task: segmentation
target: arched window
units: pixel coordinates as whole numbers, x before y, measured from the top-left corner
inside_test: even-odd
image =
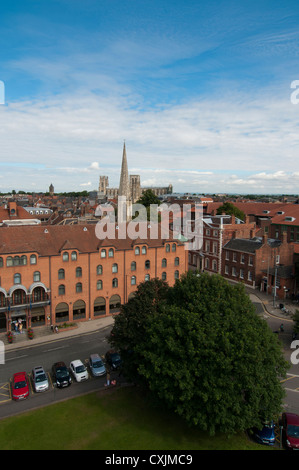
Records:
[[[69,260],[69,254],[66,252],[64,252],[62,258],[64,262],[70,261]]]
[[[39,271],[35,271],[33,275],[33,281],[36,282],[40,282],[41,278],[40,272]]]
[[[112,281],[112,286],[113,288],[117,288],[118,286],[118,279],[116,278],[115,277]]]
[[[179,257],[176,257],[175,260],[175,264],[174,262],[175,266],[179,266],[180,262]]]
[[[163,258],[162,261],[162,267],[167,267],[167,262],[166,258]]]
[[[13,258],[10,256],[8,256],[6,260],[6,266],[8,267],[13,266]]]
[[[3,259],[4,258],[0,257],[0,267],[3,267]]]
[[[131,285],[136,285],[136,276],[132,276],[131,279]]]
[[[109,258],[113,258],[114,256],[114,251],[111,247],[108,252],[108,256]]]
[[[20,264],[20,258],[19,256],[15,256],[13,259],[13,265],[15,266],[19,266]]]
[[[15,274],[14,275],[14,284],[21,284],[21,274],[17,273]]]
[[[214,260],[212,262],[212,267],[213,271],[217,271],[217,262],[218,261]]]
[[[172,252],[176,252],[176,244],[174,244],[176,243],[172,244]]]
[[[59,285],[58,291],[58,295],[65,295],[65,286],[63,285]]]
[[[145,263],[145,269],[150,269],[150,260],[146,260]]]
[[[82,277],[82,268],[81,267],[77,267],[76,270],[76,277]]]
[[[167,276],[166,272],[162,272],[162,280],[166,281],[167,277]]]
[[[97,290],[101,290],[103,288],[103,284],[102,280],[98,280],[97,283]]]
[[[139,255],[140,253],[140,249],[137,245],[137,247],[135,247],[135,255]]]
[[[21,255],[20,261],[20,265],[27,265],[27,256],[23,255],[22,257]]]
[[[179,279],[179,271],[177,270],[176,269],[174,277],[175,279]]]
[[[102,265],[98,265],[97,268],[96,272],[98,276],[99,275],[102,275],[103,273],[103,269]]]
[[[30,256],[30,264],[35,264],[37,263],[37,259],[36,254],[35,256],[34,254]]]
[[[82,282],[81,284],[80,282],[76,284],[76,293],[81,293],[82,291]]]
[[[166,244],[166,252],[170,252],[170,244]]]
[[[112,266],[112,273],[117,273],[118,271],[118,266],[115,262]]]
[[[149,281],[150,280],[150,276],[151,275],[147,274],[145,276],[145,281]]]
[[[106,250],[104,249],[102,249],[100,254],[101,258],[106,258]]]
[[[146,254],[147,252],[147,248],[148,247],[144,246],[142,248],[142,254]]]
[[[58,275],[58,279],[64,279],[65,277],[65,270],[61,268],[60,270],[59,268]]]
[[[134,262],[131,262],[131,271],[135,271],[136,269],[136,262],[132,261]]]
[[[71,260],[73,261],[77,260],[77,252],[75,251],[74,250],[71,254]]]

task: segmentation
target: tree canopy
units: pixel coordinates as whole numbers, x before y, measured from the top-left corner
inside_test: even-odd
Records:
[[[239,209],[232,203],[228,202],[224,202],[223,205],[218,208],[216,212],[217,212],[218,215],[224,214],[229,215],[234,215],[238,218],[243,221],[245,220],[245,216],[244,212]]]
[[[120,350],[122,356],[125,375],[134,382],[147,389],[170,409],[184,418],[187,422],[213,434],[217,431],[231,433],[260,425],[266,420],[271,419],[281,411],[281,404],[284,393],[279,378],[285,375],[288,365],[284,359],[278,339],[269,328],[265,320],[257,316],[254,307],[246,293],[243,285],[231,285],[219,275],[210,276],[204,273],[196,275],[190,272],[185,275],[171,287],[161,280],[155,279],[139,285],[135,297],[122,307],[120,314],[115,317],[115,323],[109,340],[112,345]]]

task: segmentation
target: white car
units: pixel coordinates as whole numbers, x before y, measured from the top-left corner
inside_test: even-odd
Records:
[[[79,360],[75,360],[70,363],[70,370],[74,377],[77,382],[81,382],[88,379],[88,372],[82,361],[78,359]]]

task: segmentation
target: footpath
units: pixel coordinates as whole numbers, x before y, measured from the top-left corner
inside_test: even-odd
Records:
[[[90,333],[94,332],[113,325],[114,319],[112,315],[109,316],[100,318],[93,320],[81,322],[77,322],[75,327],[65,329],[61,328],[58,333],[53,332],[50,326],[41,326],[34,328],[33,327],[34,335],[33,339],[29,339],[25,328],[22,333],[13,333],[13,343],[8,343],[6,332],[0,334],[0,339],[5,345],[5,350],[8,351],[25,347],[32,346],[53,341],[54,340],[84,335]]]

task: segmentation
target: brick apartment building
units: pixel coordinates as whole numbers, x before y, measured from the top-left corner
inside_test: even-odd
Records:
[[[189,268],[212,273],[217,273],[222,274],[222,255],[223,247],[234,235],[240,238],[244,238],[252,236],[255,231],[257,225],[253,222],[249,222],[247,217],[244,223],[240,221],[234,216],[226,215],[215,215],[210,217],[206,216],[203,217],[202,236],[202,248],[198,251],[189,251]]]
[[[287,235],[284,231],[282,240],[274,239],[269,239],[267,235],[261,237],[243,238],[237,238],[236,234],[223,246],[222,263],[223,267],[222,274],[225,278],[235,282],[242,282],[246,285],[253,288],[257,288],[263,291],[276,296],[282,300],[294,294],[294,267],[293,263],[294,245],[287,243]]]
[[[13,321],[21,319],[25,328],[31,326],[49,325],[67,321],[84,321],[113,313],[119,310],[120,305],[127,302],[139,283],[151,278],[157,277],[166,280],[171,286],[188,268],[187,262],[188,256],[183,243],[172,239],[150,239],[151,226],[147,227],[148,238],[132,240],[128,238],[120,238],[99,240],[96,235],[94,226],[89,225],[53,226],[20,226],[0,228],[0,331],[10,330]]]

